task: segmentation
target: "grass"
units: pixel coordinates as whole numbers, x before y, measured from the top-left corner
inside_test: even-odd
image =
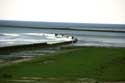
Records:
[[[47,79],[53,78],[51,79],[61,79],[70,80],[74,80],[82,78],[88,78],[103,81],[125,81],[125,48],[113,48],[95,47],[73,47],[69,48],[65,48],[60,52],[46,56],[38,57],[34,59],[31,61],[19,63],[3,67],[0,68],[0,79],[4,80],[7,79],[21,79],[25,78],[30,79],[36,78]]]

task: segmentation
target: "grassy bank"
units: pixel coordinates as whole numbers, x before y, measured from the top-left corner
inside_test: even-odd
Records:
[[[38,57],[32,60],[33,61],[24,62],[3,67],[0,68],[0,79],[3,80],[24,80],[28,79],[29,80],[33,79],[42,80],[48,79],[51,80],[51,79],[55,80],[59,79],[64,80],[75,80],[87,78],[103,81],[125,81],[125,48],[113,48],[95,47],[70,47],[68,48],[63,48],[62,51],[57,53],[46,56]]]

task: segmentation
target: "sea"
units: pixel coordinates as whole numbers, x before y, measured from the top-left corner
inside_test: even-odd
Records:
[[[113,47],[125,47],[125,32],[120,32],[121,31],[125,31],[125,28],[115,28],[116,31],[114,32],[110,31],[104,31],[108,28],[98,28],[88,27],[90,28],[84,27],[72,29],[61,29],[49,28],[47,29],[43,28],[45,29],[37,28],[17,27],[2,27],[1,25],[0,30],[0,40],[5,39],[3,40],[5,41],[0,43],[0,47],[3,47],[7,45],[6,40],[13,38],[14,37],[10,37],[6,35],[6,36],[3,34],[11,34],[20,35],[20,40],[23,40],[25,37],[25,39],[29,39],[30,37],[30,39],[35,41],[36,40],[43,39],[39,36],[35,37],[34,36],[30,36],[29,34],[29,36],[21,35],[23,33],[37,33],[37,34],[41,33],[56,34],[54,33],[59,34],[63,34],[71,36],[73,36],[78,39],[78,42],[77,42],[72,45],[77,46],[96,46]],[[90,29],[90,31],[86,31],[82,30],[82,29],[86,28],[84,29]],[[25,43],[23,44],[27,43],[26,41],[24,42],[22,42],[22,44]],[[114,30],[113,26],[110,30]],[[93,29],[96,31],[91,31],[91,29]],[[101,29],[101,31],[98,31],[98,29]],[[118,33],[117,31],[118,29],[119,31]]]
[[[125,47],[125,29],[124,27],[122,28],[117,27],[113,28],[114,27],[109,28],[97,27],[88,27],[90,28],[85,27],[75,28],[75,27],[72,29],[62,28],[64,29],[59,29],[58,27],[54,28],[39,28],[33,27],[35,28],[25,27],[6,27],[4,26],[3,28],[1,25],[0,30],[0,47],[5,47],[11,45],[9,46],[22,45],[27,44],[40,43],[43,41],[41,40],[50,41],[43,37],[41,37],[41,34],[45,33],[50,34],[61,34],[71,36],[73,36],[79,40],[75,43],[74,43],[67,45],[68,47],[69,45],[76,46],[89,46],[106,47]],[[38,56],[45,56],[43,55],[54,53],[58,51],[61,51],[60,47],[54,47],[44,48],[44,50],[41,46],[41,48],[30,49],[17,51],[10,51],[4,52],[0,51],[0,62],[1,60],[6,62],[6,60],[21,58],[22,60],[22,57],[29,58],[35,57]],[[16,40],[14,42],[10,41],[12,40]],[[87,31],[83,30],[85,29],[89,30]],[[33,35],[36,34],[38,35]],[[109,31],[106,31],[107,30]]]

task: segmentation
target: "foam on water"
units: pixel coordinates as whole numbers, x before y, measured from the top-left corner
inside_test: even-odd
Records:
[[[10,39],[10,40],[14,39],[19,42],[20,41],[24,43],[30,43],[34,41],[37,43],[38,41],[41,42],[47,41],[51,43],[54,42],[58,42],[58,41],[60,42],[66,40],[68,41],[72,38],[62,37],[64,38],[60,37],[63,35],[59,35],[55,37],[55,34],[52,33],[61,34],[66,34],[63,36],[67,35],[76,37],[78,40],[78,42],[73,45],[80,45],[87,46],[85,45],[94,46],[110,46],[121,47],[125,47],[125,33],[117,32],[109,32],[103,31],[105,32],[93,31],[82,31],[78,30],[80,31],[74,30],[65,30],[49,29],[43,29],[27,28],[22,28],[16,27],[18,28],[12,27],[1,27],[0,30],[0,40],[4,40],[5,38],[5,40]],[[14,34],[18,34],[18,36],[11,36],[3,35],[3,33],[7,34],[9,33],[10,35],[10,33]],[[4,42],[0,42],[0,46],[4,46],[2,45],[6,43]],[[105,29],[103,28],[97,28],[100,29]],[[116,30],[115,28],[111,28],[114,30],[114,29]],[[121,29],[119,30],[123,30],[125,29]]]
[[[72,41],[72,38],[71,37],[67,37],[59,35],[55,36],[55,34],[40,33],[1,33],[0,40],[0,47],[7,46],[19,45],[28,44],[41,43],[45,43],[45,42],[49,44],[58,43],[68,41]],[[34,36],[36,37],[33,37]]]
[[[13,37],[18,36],[19,36],[19,34],[13,33],[4,33],[1,35],[6,36],[15,36]]]

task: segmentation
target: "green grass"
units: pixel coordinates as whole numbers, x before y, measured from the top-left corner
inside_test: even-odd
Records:
[[[77,47],[75,48],[68,48],[66,49],[61,52],[56,53],[49,56],[46,56],[38,57],[28,62],[24,62],[8,66],[2,67],[0,69],[0,79],[20,79],[24,77],[31,77],[46,78],[50,78],[69,79],[73,79],[71,80],[82,78],[90,78],[102,81],[125,81],[125,48],[113,48],[95,47]]]

